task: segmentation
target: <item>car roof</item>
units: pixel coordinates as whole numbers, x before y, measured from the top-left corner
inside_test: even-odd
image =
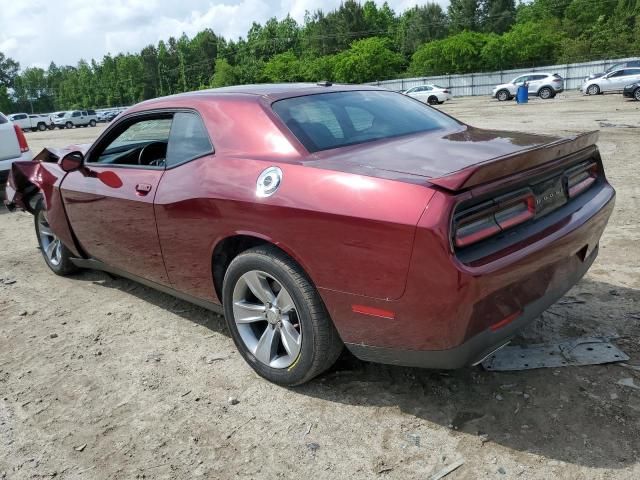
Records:
[[[207,98],[222,98],[235,95],[251,97],[262,98],[272,101],[287,98],[308,95],[323,93],[347,91],[375,90],[382,91],[390,91],[379,87],[364,85],[356,85],[321,83],[280,83],[278,84],[264,84],[242,85],[209,89],[187,92],[165,97],[148,100],[136,105],[134,108],[142,107],[147,108],[156,104],[162,104],[172,99],[186,100],[191,99],[195,101],[204,100]]]

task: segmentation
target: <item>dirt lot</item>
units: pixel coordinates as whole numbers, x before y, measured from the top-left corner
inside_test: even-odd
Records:
[[[88,271],[72,278],[59,278],[48,272],[38,250],[31,215],[2,213],[0,217],[0,377],[0,478],[285,478],[424,479],[457,460],[466,462],[446,479],[505,478],[640,479],[640,391],[616,383],[631,376],[640,386],[640,372],[618,365],[536,370],[516,373],[489,373],[477,368],[443,372],[365,364],[345,354],[334,370],[301,388],[283,389],[258,378],[237,354],[220,318],[199,308],[131,282]],[[600,146],[609,177],[618,192],[616,210],[602,241],[599,259],[584,280],[522,335],[530,342],[590,335],[618,336],[616,343],[631,356],[631,364],[640,364],[640,192],[638,170],[640,166],[640,103],[626,102],[618,95],[588,98],[570,94],[548,101],[532,101],[527,105],[503,104],[483,98],[458,99],[441,108],[476,126],[548,133],[602,129]],[[102,129],[100,127],[26,134],[33,148],[91,141]],[[231,406],[229,397],[236,397],[240,403]]]

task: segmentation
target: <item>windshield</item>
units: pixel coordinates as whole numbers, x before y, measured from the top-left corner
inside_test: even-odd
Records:
[[[380,91],[348,91],[304,96],[280,100],[273,103],[272,108],[280,118],[309,152],[314,152],[382,139],[435,130],[459,125],[455,120],[409,97],[392,92]]]
[[[626,65],[623,63],[620,64],[616,64],[610,67],[606,70],[605,69],[605,73],[609,73],[622,68]]]

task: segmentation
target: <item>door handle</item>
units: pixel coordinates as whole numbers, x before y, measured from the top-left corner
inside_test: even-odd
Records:
[[[151,190],[153,185],[144,183],[140,183],[136,185],[136,192],[140,195],[144,195],[148,194]]]

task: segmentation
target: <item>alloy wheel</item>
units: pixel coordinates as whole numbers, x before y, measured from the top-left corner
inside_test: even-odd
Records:
[[[592,85],[588,87],[587,92],[590,95],[597,95],[599,92],[599,87],[596,85]]]
[[[233,292],[233,317],[240,336],[247,349],[253,354],[258,361],[270,367],[281,369],[291,366],[299,356],[302,343],[302,332],[298,310],[290,294],[282,284],[271,275],[262,271],[252,270],[242,275],[235,284]]]
[[[545,99],[549,99],[551,96],[551,90],[548,88],[544,88],[540,90],[539,94],[540,98]]]
[[[42,250],[50,263],[55,266],[59,265],[62,259],[62,244],[60,240],[53,232],[50,227],[45,210],[40,210],[38,217],[38,232],[40,239],[40,243]]]
[[[640,88],[637,88],[634,93],[634,96],[637,101],[640,101]]]
[[[501,101],[506,101],[508,97],[508,95],[506,91],[502,91],[498,92],[498,100]]]

